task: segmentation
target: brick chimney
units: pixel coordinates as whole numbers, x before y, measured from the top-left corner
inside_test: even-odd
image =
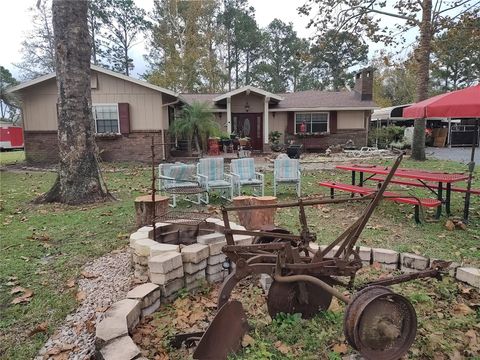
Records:
[[[354,91],[360,95],[362,101],[371,101],[373,98],[373,68],[366,68],[358,72],[355,76],[355,80]]]

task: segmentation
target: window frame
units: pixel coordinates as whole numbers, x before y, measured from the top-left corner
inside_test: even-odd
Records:
[[[294,112],[294,135],[301,134],[303,133],[297,133],[297,114],[301,114],[305,115],[306,114],[310,114],[310,123],[311,121],[311,116],[314,114],[326,114],[327,116],[327,131],[325,132],[320,132],[323,134],[330,134],[330,112],[324,111],[313,111],[309,112]],[[314,134],[319,133],[319,132],[307,132],[304,134]]]
[[[117,103],[96,103],[92,104],[92,116],[94,120],[95,130],[95,134],[110,134],[112,133],[105,132],[99,133],[97,130],[97,123],[96,112],[93,111],[95,107],[100,106],[114,106],[116,107],[117,115],[117,126],[118,132],[113,134],[120,135],[121,135],[120,122],[119,108],[119,104]]]

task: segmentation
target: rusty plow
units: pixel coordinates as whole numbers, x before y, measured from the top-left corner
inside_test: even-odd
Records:
[[[268,292],[267,305],[269,314],[274,317],[279,313],[299,313],[306,320],[329,308],[333,297],[346,304],[344,323],[344,331],[347,342],[366,359],[385,360],[397,360],[408,351],[416,336],[417,320],[415,311],[408,299],[392,291],[387,286],[424,277],[440,277],[449,264],[444,262],[434,262],[430,268],[416,273],[396,276],[355,287],[355,276],[362,264],[356,242],[382,197],[402,159],[399,155],[379,190],[373,194],[356,200],[346,199],[300,199],[294,202],[236,207],[226,207],[222,209],[227,244],[222,250],[235,267],[224,281],[218,299],[218,312],[202,338],[197,334],[196,340],[200,339],[194,355],[194,359],[226,359],[229,353],[235,352],[240,348],[243,335],[248,331],[246,315],[240,302],[229,300],[232,291],[241,280],[260,274],[267,274],[274,279]],[[309,230],[304,207],[331,203],[364,201],[368,203],[361,216],[325,248],[316,251],[312,245],[316,240],[316,235]],[[230,229],[229,212],[273,208],[298,208],[301,229],[298,235],[272,225],[258,231]],[[236,245],[233,237],[236,233],[255,237],[252,245]],[[343,282],[340,278],[349,278],[349,282]]]

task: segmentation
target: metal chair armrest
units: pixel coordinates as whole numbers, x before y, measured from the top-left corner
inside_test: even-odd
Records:
[[[255,172],[256,178],[262,181],[263,183],[264,179],[264,174],[257,172]]]

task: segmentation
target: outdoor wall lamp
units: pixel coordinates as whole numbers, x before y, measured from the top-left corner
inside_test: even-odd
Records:
[[[249,112],[250,108],[249,103],[248,105],[248,100],[245,105],[245,112]]]

